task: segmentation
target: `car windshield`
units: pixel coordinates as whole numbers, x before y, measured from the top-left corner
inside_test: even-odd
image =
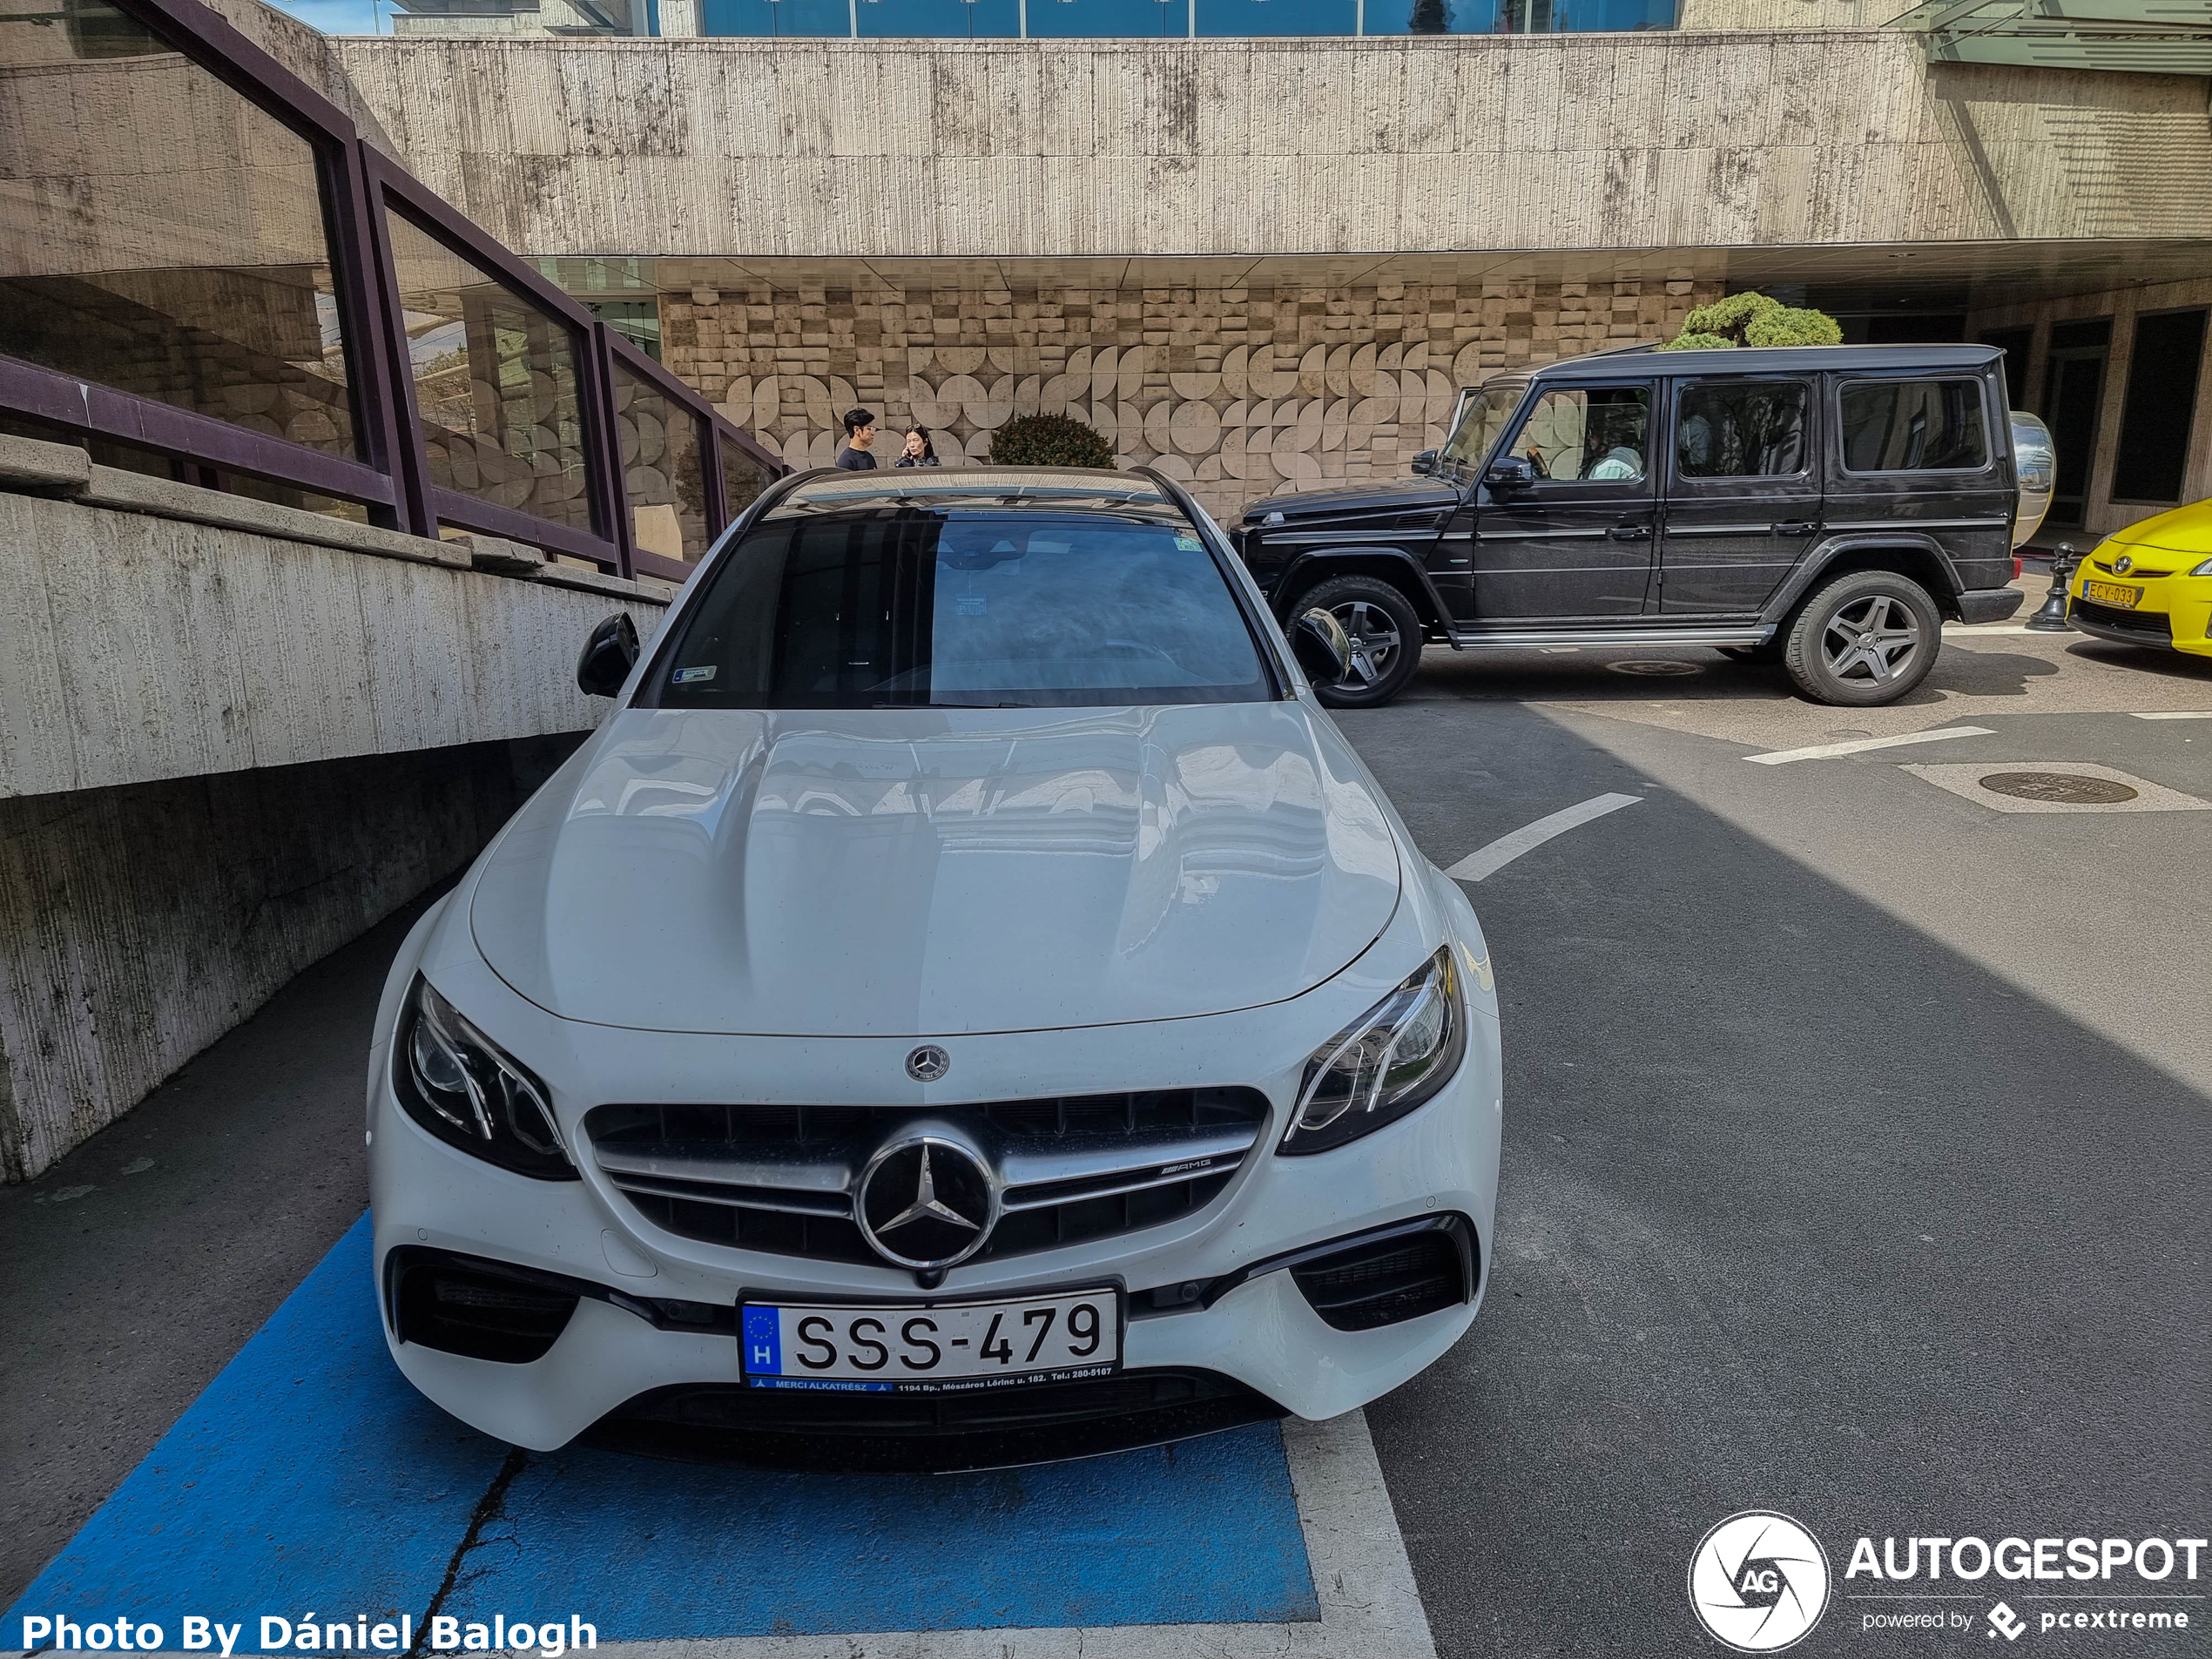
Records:
[[[1527,389],[1525,382],[1487,384],[1467,399],[1457,424],[1440,455],[1440,463],[1462,468],[1478,467],[1487,457],[1498,439],[1508,417],[1518,405]]]
[[[657,670],[652,701],[667,708],[1042,707],[1263,700],[1273,694],[1258,647],[1217,563],[1184,520],[1123,512],[929,509],[907,504],[765,520],[716,563]]]

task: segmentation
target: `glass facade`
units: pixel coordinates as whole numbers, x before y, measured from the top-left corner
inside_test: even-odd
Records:
[[[1540,33],[1658,30],[1676,27],[1678,0],[701,0],[701,31],[713,36],[1012,38],[1244,37]]]
[[[637,550],[687,563],[696,563],[705,554],[709,538],[703,458],[708,450],[703,422],[665,395],[658,388],[617,361],[611,370],[617,437],[622,459],[633,543]]]
[[[734,522],[761,493],[775,475],[768,467],[741,449],[735,442],[725,441],[721,450],[725,523]]]
[[[67,0],[56,29],[50,11],[1,18],[0,71],[0,354],[347,459],[356,458],[356,418],[315,151],[306,139],[103,0]]]
[[[576,341],[570,329],[401,214],[385,215],[430,480],[437,486],[589,534],[592,529]]]

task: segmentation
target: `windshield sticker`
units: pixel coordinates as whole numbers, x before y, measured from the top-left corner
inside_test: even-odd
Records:
[[[1179,550],[1194,552],[1202,550],[1202,544],[1197,536],[1184,533],[1177,533],[1175,539],[1175,544]]]
[[[679,685],[713,680],[718,671],[715,664],[679,668],[674,671],[671,678],[673,684]]]
[[[988,601],[986,596],[978,594],[961,594],[954,597],[957,614],[963,616],[980,616],[988,614]]]

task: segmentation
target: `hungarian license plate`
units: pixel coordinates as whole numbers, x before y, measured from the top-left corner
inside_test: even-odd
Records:
[[[2139,587],[2094,581],[2084,581],[2082,587],[2083,597],[2094,602],[2125,609],[2135,609],[2144,590]]]
[[[1117,1291],[1109,1288],[997,1300],[927,1305],[840,1305],[744,1304],[740,1311],[740,1344],[745,1379],[752,1386],[856,1392],[961,1392],[1011,1384],[1074,1380],[1105,1374],[1119,1366],[1122,1320]]]

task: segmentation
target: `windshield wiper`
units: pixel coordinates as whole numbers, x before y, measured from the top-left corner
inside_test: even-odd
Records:
[[[929,703],[879,702],[871,705],[873,708],[884,710],[894,709],[926,711],[938,709],[1024,709],[1040,706],[1021,702],[960,702],[934,701]]]

